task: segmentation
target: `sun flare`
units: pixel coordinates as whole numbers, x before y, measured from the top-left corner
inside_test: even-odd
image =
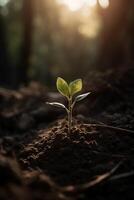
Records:
[[[65,5],[72,11],[76,11],[86,7],[95,7],[97,4],[97,0],[57,0],[60,4],[64,4]],[[105,8],[109,6],[109,0],[100,0],[98,1],[100,5],[101,6],[103,7],[101,8]]]
[[[96,5],[97,1],[98,0],[58,0],[58,2],[67,6],[68,6],[68,8],[72,11],[76,11],[82,8],[87,6],[91,6],[91,7]]]
[[[109,5],[109,0],[99,0],[99,3],[102,8],[107,8]]]
[[[95,38],[99,32],[100,30],[101,24],[101,20],[98,15],[97,10],[97,5],[99,4],[102,8],[103,9],[107,8],[109,5],[110,0],[56,0],[58,4],[60,4],[64,5],[62,8],[62,12],[61,23],[65,25],[66,24],[69,28],[69,24],[71,25],[74,20],[76,23],[79,22],[78,31],[81,34],[85,37],[91,38]],[[70,16],[73,16],[73,19],[71,20]]]
[[[79,10],[79,9],[83,7],[84,3],[84,1],[80,0],[64,0],[60,1],[60,2],[66,5],[66,7],[67,5],[69,9],[73,11]]]

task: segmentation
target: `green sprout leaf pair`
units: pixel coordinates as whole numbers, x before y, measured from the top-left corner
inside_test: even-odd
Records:
[[[71,132],[72,120],[72,114],[73,108],[76,102],[78,102],[86,98],[90,93],[90,92],[76,96],[73,101],[73,97],[74,95],[82,90],[82,81],[81,79],[77,79],[72,82],[69,83],[69,84],[62,78],[58,77],[57,80],[56,84],[57,88],[57,89],[61,94],[67,98],[68,102],[68,108],[64,105],[60,103],[56,102],[47,102],[47,104],[65,109],[68,115],[68,130],[69,134]]]
[[[63,79],[59,77],[58,79],[57,77],[57,81],[56,83],[58,91],[64,96],[65,96],[69,99],[73,97],[73,95],[82,90],[82,80],[80,79],[78,79],[74,81],[69,84]]]

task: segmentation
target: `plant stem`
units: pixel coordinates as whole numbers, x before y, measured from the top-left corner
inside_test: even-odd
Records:
[[[72,98],[70,98],[68,102],[69,106],[68,104],[68,111],[69,109],[68,116],[68,133],[70,134],[71,133],[72,121]]]

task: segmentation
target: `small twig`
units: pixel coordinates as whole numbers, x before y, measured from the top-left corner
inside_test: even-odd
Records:
[[[94,180],[90,182],[85,184],[82,186],[81,187],[82,189],[86,189],[94,186],[109,178],[109,176],[110,178],[112,174],[116,172],[115,171],[119,168],[122,163],[123,162],[119,162],[112,170],[102,175],[100,175]]]
[[[117,131],[126,133],[130,133],[134,134],[134,131],[126,129],[121,128],[108,125],[98,124],[82,124],[85,126],[90,127],[103,128],[105,129],[106,128]]]
[[[109,179],[111,180],[109,181],[117,180],[122,178],[126,178],[130,176],[133,176],[134,175],[134,171],[129,172],[123,173],[116,175],[115,175]]]
[[[113,175],[118,168],[119,168],[122,163],[123,162],[119,162],[112,170],[108,172],[98,176],[97,177],[96,179],[84,184],[76,186],[76,187],[73,186],[63,187],[62,190],[64,192],[74,193],[81,192],[88,189],[101,183],[105,181],[112,176],[112,173]]]

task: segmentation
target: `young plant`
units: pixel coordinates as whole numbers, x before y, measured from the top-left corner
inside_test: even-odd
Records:
[[[69,134],[71,132],[72,122],[72,112],[74,107],[77,101],[78,102],[82,100],[87,97],[90,93],[90,92],[79,95],[74,98],[73,98],[75,94],[81,91],[82,89],[82,79],[78,79],[73,81],[68,84],[65,80],[59,77],[58,76],[56,83],[57,88],[60,93],[67,98],[68,103],[68,107],[67,107],[64,105],[60,103],[56,102],[47,102],[47,104],[58,107],[60,107],[66,110],[68,117],[68,130]]]

